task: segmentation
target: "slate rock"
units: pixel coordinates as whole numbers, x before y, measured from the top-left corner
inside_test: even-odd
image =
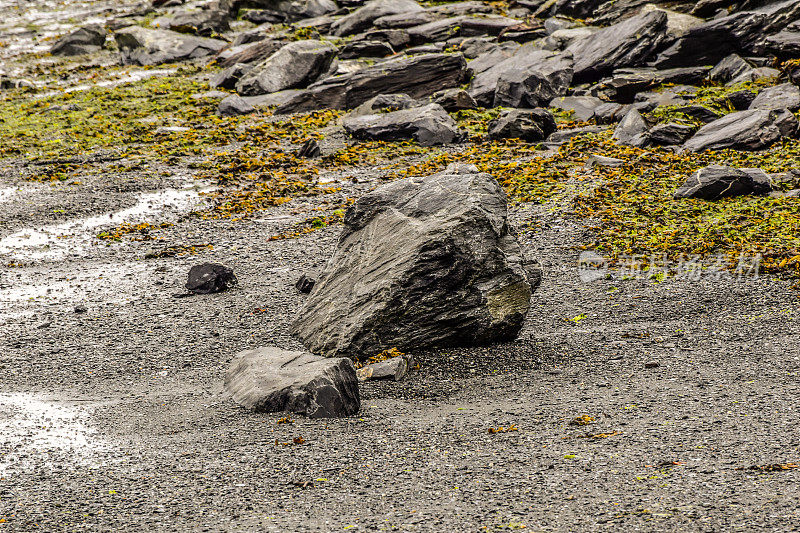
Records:
[[[107,31],[101,26],[97,24],[90,24],[62,37],[51,47],[50,52],[53,55],[66,56],[78,55],[95,52],[101,49],[106,41]]]
[[[649,139],[648,135],[649,125],[639,112],[632,108],[625,116],[616,128],[612,137],[618,144],[637,147],[643,147],[649,144]]]
[[[217,114],[224,117],[238,116],[252,113],[257,110],[239,95],[230,95],[222,100],[218,105]]]
[[[206,263],[194,266],[189,270],[188,280],[185,286],[190,292],[197,294],[208,294],[222,292],[234,287],[237,283],[237,279],[232,269],[220,264]]]
[[[757,150],[769,147],[783,136],[793,135],[797,129],[797,119],[787,111],[747,110],[729,114],[704,126],[690,139],[683,145],[687,151],[696,152],[707,150],[719,150],[727,148],[742,150]]]
[[[581,83],[595,81],[612,73],[616,68],[641,66],[644,62],[658,47],[666,36],[667,18],[665,13],[658,11],[650,11],[633,17],[603,29],[585,38],[572,43],[567,49],[575,58],[574,71],[574,83]]]
[[[236,2],[236,4],[244,4],[243,7],[260,8],[282,14],[286,20],[297,20],[318,17],[337,11],[338,7],[334,0],[246,0],[243,2]]]
[[[474,167],[462,165],[432,176],[399,180],[380,187],[361,197],[345,214],[343,230],[334,253],[292,327],[292,332],[313,352],[328,356],[350,356],[364,359],[393,347],[405,352],[418,348],[438,346],[474,345],[513,339],[518,334],[530,305],[531,290],[523,265],[521,249],[508,223],[506,195],[492,176],[474,172]]]
[[[151,22],[151,27],[175,31],[180,33],[191,34],[208,37],[217,34],[230,30],[229,21],[229,12],[219,9],[207,9],[203,10],[186,11],[178,13],[172,16],[161,17]]]
[[[691,29],[668,48],[659,54],[654,64],[659,68],[709,64],[715,64],[730,54],[746,52],[751,49],[758,39],[762,37],[762,30],[766,23],[768,18],[765,14],[759,13],[740,12],[718,19],[708,21]]]
[[[422,25],[437,20],[438,16],[435,13],[423,10],[419,10],[382,16],[374,20],[373,27],[380,29],[404,29]]]
[[[116,31],[114,37],[121,52],[122,60],[124,64],[153,65],[188,60],[209,56],[218,52],[227,45],[225,41],[183,34],[167,30],[159,30],[149,29],[138,26],[130,26]]]
[[[407,374],[410,368],[410,360],[403,356],[397,356],[386,360],[364,366],[356,370],[356,374],[359,381],[390,379],[394,381],[401,381]]]
[[[407,139],[412,139],[422,146],[428,146],[454,143],[463,139],[464,135],[458,128],[456,123],[439,104],[433,104],[381,114],[366,115],[345,118],[343,122],[344,129],[352,136],[357,139],[391,141]]]
[[[571,112],[571,118],[578,121],[587,121],[594,116],[596,109],[605,103],[600,99],[593,96],[569,96],[565,97],[555,98],[549,102],[549,107]]]
[[[680,145],[687,141],[695,132],[697,128],[693,126],[689,125],[674,123],[663,124],[657,125],[650,129],[647,135],[650,142],[654,144],[667,146]]]
[[[701,169],[690,176],[674,193],[674,198],[696,198],[706,200],[716,200],[721,198],[745,195],[753,193],[753,178],[748,174],[738,169],[717,165],[712,165]]]
[[[302,294],[306,294],[310,293],[316,283],[315,279],[305,274],[303,274],[298,280],[295,285],[296,289]]]
[[[321,148],[319,142],[315,139],[309,139],[303,143],[297,152],[297,157],[310,159],[313,158],[317,158],[321,156]],[[313,279],[312,282],[313,285]]]
[[[569,55],[558,54],[542,56],[541,61],[530,62],[525,66],[518,68],[504,70],[498,78],[494,96],[494,106],[513,107],[539,107],[548,104],[553,98],[565,95],[573,77],[572,59]]]
[[[761,169],[759,168],[740,168],[739,170],[749,175],[753,181],[753,194],[764,195],[771,193],[774,187],[773,184],[772,177]]]
[[[728,94],[727,96],[720,99],[722,103],[727,103],[734,109],[738,111],[748,109],[756,96],[756,93],[746,89],[744,90],[736,91]]]
[[[360,410],[360,397],[354,365],[351,360],[344,358],[326,358],[299,351],[288,351],[269,346],[240,352],[233,359],[224,379],[224,389],[240,406],[259,412],[292,412],[312,418],[330,418],[351,416]]]
[[[371,27],[373,22],[377,19],[391,15],[410,13],[417,11],[422,11],[423,9],[418,3],[412,0],[371,0],[358,9],[336,21],[331,28],[333,34],[337,36],[344,36],[354,34],[365,30]]]
[[[755,98],[748,109],[756,109],[773,110],[788,109],[791,111],[797,111],[800,107],[800,87],[789,83],[786,83],[763,89]]]
[[[465,90],[456,88],[435,92],[430,98],[431,102],[442,106],[448,112],[454,112],[462,110],[468,110],[477,109],[477,103]]]
[[[519,24],[519,20],[500,16],[486,17],[480,17],[463,15],[434,21],[420,26],[408,28],[408,33],[412,44],[416,45],[433,42],[445,41],[454,37],[472,37],[482,35],[500,35],[503,31]]]
[[[467,73],[466,61],[461,54],[426,54],[412,57],[401,56],[384,61],[349,74],[329,77],[314,84],[275,111],[276,114],[282,114],[307,111],[324,108],[343,109],[352,109],[381,94],[394,93],[405,93],[414,98],[425,98],[440,90],[458,86],[465,80]]]
[[[341,51],[339,55],[340,59],[351,59],[363,57],[369,57],[376,58],[385,57],[394,54],[395,51],[389,43],[379,41],[359,41],[348,43]]]
[[[527,142],[536,142],[544,140],[557,129],[554,118],[550,112],[544,109],[523,110],[519,109],[504,110],[498,118],[488,122],[488,135],[490,139],[497,139],[514,138],[521,139]]]
[[[764,51],[785,59],[796,58],[800,57],[800,20],[798,22],[791,24],[775,35],[766,36],[763,47]]]
[[[747,71],[752,70],[753,66],[737,54],[730,54],[718,62],[709,73],[709,80],[723,84],[727,83],[737,78]]]
[[[536,107],[543,105],[552,98],[564,95],[572,79],[572,58],[568,55],[537,49],[531,45],[525,45],[515,50],[509,58],[501,59],[503,52],[497,51],[492,54],[499,56],[486,70],[476,73],[468,91],[480,106],[488,107],[503,105],[513,107],[523,106]],[[470,68],[474,68],[479,58],[470,63]]]
[[[256,65],[237,82],[236,89],[239,94],[250,96],[276,92],[288,89],[301,88],[315,81],[321,76],[328,71],[338,51],[336,47],[327,42],[312,40],[302,40],[289,43],[261,62]]]
[[[238,64],[252,64],[263,60],[275,53],[285,44],[275,39],[266,39],[253,44],[242,47],[233,53],[224,57],[220,57],[217,63],[220,67],[226,68]]]
[[[419,101],[405,94],[383,94],[371,98],[349,113],[349,117],[354,117],[368,115],[375,115],[382,111],[394,111],[416,107],[422,105]]]

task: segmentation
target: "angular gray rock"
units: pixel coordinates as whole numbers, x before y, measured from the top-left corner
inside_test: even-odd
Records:
[[[529,107],[537,107],[545,104],[554,97],[564,95],[572,79],[572,56],[537,49],[529,44],[516,49],[511,56],[500,60],[481,72],[476,73],[468,91],[478,104],[487,107],[504,105],[514,107],[524,106]],[[494,55],[504,53],[497,50]],[[472,61],[470,68],[474,66]]]
[[[283,19],[274,20],[274,22],[282,22],[286,19],[293,20],[307,19],[322,16],[337,11],[338,8],[334,0],[245,0],[242,2],[237,2],[241,7],[260,8],[264,8],[278,15],[282,15]]]
[[[193,34],[203,36],[210,36],[216,33],[222,33],[229,30],[229,21],[230,15],[227,11],[219,9],[206,9],[180,12],[172,16],[168,16],[160,17],[151,22],[151,27],[175,31],[182,33]]]
[[[573,113],[570,118],[579,121],[587,121],[594,116],[595,110],[600,106],[604,104],[603,100],[593,96],[569,96],[563,97],[555,98],[549,102],[549,107]]]
[[[288,89],[301,88],[315,81],[329,70],[338,50],[335,46],[327,42],[312,40],[303,40],[290,43],[285,46],[253,67],[236,84],[236,89],[239,94],[251,96],[276,92]]]
[[[326,78],[314,84],[278,108],[274,113],[281,114],[308,111],[324,108],[345,109],[355,108],[375,96],[391,93],[404,93],[413,98],[427,97],[440,90],[458,86],[465,80],[467,72],[466,62],[462,54],[424,54],[410,57],[402,56],[384,61],[363,69],[347,74]]]
[[[752,70],[753,66],[737,54],[730,54],[718,62],[709,73],[709,79],[715,82],[725,84],[737,78],[747,71]]]
[[[349,117],[355,117],[367,115],[375,115],[382,111],[394,111],[416,107],[423,105],[419,102],[406,94],[382,94],[371,98],[350,112]]]
[[[667,27],[667,15],[660,11],[650,11],[633,17],[603,29],[587,37],[572,43],[566,50],[572,54],[575,59],[574,70],[574,83],[580,83],[595,81],[612,73],[616,68],[641,66],[648,57],[654,52],[664,39]]]
[[[345,36],[360,32],[370,28],[376,19],[393,15],[417,12],[424,10],[418,3],[412,0],[371,0],[358,9],[336,21],[331,28],[333,34],[337,36]]]
[[[377,58],[382,58],[394,54],[395,51],[389,43],[375,40],[376,41],[363,40],[365,41],[357,41],[349,43],[342,49],[339,55],[340,59],[352,59],[364,57]]]
[[[238,82],[253,66],[241,63],[239,63],[224,69],[216,74],[209,82],[209,86],[213,88],[221,88],[233,90]]]
[[[456,88],[435,92],[430,98],[431,102],[441,105],[447,112],[453,112],[461,110],[476,109],[478,104],[475,101],[465,90]]]
[[[253,113],[257,110],[239,95],[230,95],[222,100],[218,105],[217,114],[224,117],[237,116]]]
[[[697,128],[693,126],[689,125],[674,123],[669,123],[665,124],[660,124],[655,126],[648,131],[647,137],[651,143],[665,146],[680,145],[690,138],[695,132]]]
[[[543,56],[541,61],[534,62],[520,68],[505,70],[498,78],[494,96],[494,106],[513,107],[538,107],[546,105],[554,98],[565,94],[573,78],[572,57],[567,55],[559,54],[555,55]]]
[[[755,109],[731,113],[702,127],[697,133],[684,144],[684,148],[688,151],[695,152],[706,150],[718,150],[728,148],[743,150],[756,150],[767,148],[782,137],[794,134],[797,129],[797,119],[788,111],[775,111]]]
[[[655,62],[657,68],[684,67],[692,65],[715,64],[732,53],[741,53],[749,51],[758,39],[762,37],[762,30],[768,19],[767,15],[760,13],[739,12],[719,19],[714,19],[692,28],[667,49],[660,53]]]
[[[752,176],[738,169],[717,165],[712,165],[701,169],[690,176],[674,193],[674,198],[696,198],[706,200],[715,200],[725,197],[739,196],[754,193],[754,181]]]
[[[404,352],[423,347],[480,344],[513,339],[519,331],[530,306],[531,292],[519,244],[508,223],[506,195],[493,177],[462,165],[428,177],[403,179],[383,186],[361,197],[346,213],[343,231],[333,255],[292,326],[292,331],[312,352],[328,356],[347,356],[366,359],[394,346]]]
[[[107,35],[107,31],[101,26],[97,24],[90,24],[62,37],[51,47],[50,52],[53,55],[68,56],[84,54],[99,51],[105,43]]]
[[[550,112],[544,109],[523,110],[519,109],[503,110],[498,118],[488,123],[488,135],[490,139],[518,138],[528,142],[543,141],[556,130],[556,124],[554,118]]]
[[[356,374],[359,381],[363,381],[385,379],[391,379],[395,381],[401,381],[407,374],[410,368],[410,359],[403,356],[396,356],[387,360],[367,365],[361,368],[357,369]]]
[[[620,122],[613,133],[612,137],[618,144],[639,147],[645,147],[649,142],[648,133],[649,125],[637,110],[631,109]]]
[[[351,416],[360,410],[360,399],[357,379],[354,366],[351,360],[344,358],[326,358],[299,351],[288,351],[269,346],[240,352],[233,359],[224,379],[224,389],[240,406],[259,412],[279,412],[286,411],[304,415],[310,418],[327,418]]]
[[[764,52],[771,53],[781,58],[795,58],[800,57],[800,20],[789,25],[777,34],[766,37],[764,44]]]
[[[215,54],[228,44],[225,41],[183,34],[167,30],[157,30],[149,29],[138,26],[131,26],[117,30],[113,35],[121,52],[123,64],[153,65],[199,58]]]
[[[352,136],[357,139],[390,141],[412,139],[422,146],[428,146],[453,143],[462,139],[464,135],[458,128],[456,123],[439,104],[432,104],[381,114],[365,115],[345,118],[343,122],[344,129]]]
[[[220,67],[226,68],[241,63],[248,64],[255,63],[264,59],[270,56],[279,50],[285,44],[273,39],[264,39],[264,40],[242,47],[236,47],[226,50],[221,54],[217,62]]]
[[[789,83],[786,83],[763,89],[755,98],[750,105],[748,109],[778,110],[785,109],[792,111],[800,110],[800,87]]]
[[[220,264],[208,263],[192,266],[189,272],[187,282],[184,286],[191,292],[197,294],[211,294],[225,291],[235,286],[238,281],[232,269]]]

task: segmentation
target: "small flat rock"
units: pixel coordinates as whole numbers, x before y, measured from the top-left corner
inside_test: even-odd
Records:
[[[731,113],[704,126],[691,138],[683,145],[687,151],[696,152],[707,150],[718,150],[728,148],[743,150],[757,150],[769,147],[782,137],[794,134],[797,129],[797,119],[787,110],[777,111],[773,110],[754,109]]]
[[[649,143],[648,132],[649,127],[647,123],[640,113],[636,110],[632,108],[625,116],[616,128],[612,137],[618,144],[637,147],[641,147],[645,146]]]
[[[101,26],[97,24],[90,24],[62,37],[51,47],[50,52],[53,55],[68,56],[77,55],[94,52],[100,50],[105,43],[108,32]]]
[[[392,141],[406,139],[412,139],[424,146],[428,146],[454,143],[462,139],[464,135],[458,128],[456,123],[444,109],[436,103],[382,114],[366,115],[346,118],[343,122],[344,129],[356,139]]]
[[[114,37],[122,54],[122,59],[125,64],[153,65],[193,59],[209,56],[218,52],[228,45],[225,41],[183,34],[167,30],[148,29],[140,26],[130,26],[116,31]]]
[[[555,119],[549,111],[540,108],[531,110],[519,109],[503,110],[499,117],[488,124],[488,135],[490,139],[497,139],[514,138],[521,139],[527,142],[534,142],[543,141],[556,130]]]
[[[767,88],[759,92],[748,108],[752,109],[778,110],[785,109],[792,111],[800,110],[800,87],[789,83],[786,83]]]
[[[269,346],[240,352],[234,358],[225,376],[224,389],[240,406],[259,412],[277,412],[286,411],[304,415],[310,418],[322,418],[345,417],[357,413],[360,408],[360,397],[355,369],[351,360],[344,358],[326,358],[299,351],[289,351]]]
[[[411,361],[404,356],[397,356],[384,361],[367,365],[357,370],[356,373],[359,381],[363,381],[385,379],[391,379],[395,381],[401,381],[407,374],[411,366]]]
[[[230,95],[223,99],[218,105],[217,114],[224,117],[237,116],[249,114],[254,112],[257,110],[239,95]]]
[[[713,165],[701,169],[690,176],[681,187],[675,191],[674,198],[696,198],[706,200],[715,200],[725,197],[739,196],[754,193],[754,181],[751,175],[741,170],[725,166]]]

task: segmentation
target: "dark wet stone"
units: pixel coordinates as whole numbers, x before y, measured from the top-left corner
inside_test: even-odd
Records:
[[[190,269],[187,282],[184,286],[191,292],[197,294],[208,294],[222,292],[234,287],[237,283],[237,279],[232,270],[224,265],[209,263],[195,265]]]
[[[674,198],[696,198],[706,200],[715,200],[725,197],[730,197],[750,194],[754,192],[753,179],[750,175],[738,169],[725,166],[713,165],[701,169],[690,176],[674,193]]]
[[[518,138],[528,142],[543,141],[556,130],[556,124],[554,118],[550,112],[544,109],[525,110],[521,109],[504,110],[498,118],[491,121],[488,125],[488,135],[490,139]]]

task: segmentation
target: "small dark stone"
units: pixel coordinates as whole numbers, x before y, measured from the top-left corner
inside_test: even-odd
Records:
[[[208,294],[221,292],[229,289],[237,284],[237,279],[233,272],[233,270],[223,265],[210,263],[205,263],[200,265],[196,265],[191,268],[188,276],[188,280],[185,286],[191,292],[197,294]]]
[[[74,311],[77,314],[87,313],[88,309],[85,305],[82,304],[75,306]]]
[[[490,139],[518,138],[528,142],[536,142],[544,140],[557,129],[554,118],[549,111],[540,108],[528,110],[518,109],[504,110],[498,118],[488,123],[488,135]]]
[[[660,367],[660,363],[657,361],[649,361],[644,364],[644,367],[649,369],[652,368],[656,368]]]
[[[319,143],[316,139],[310,139],[305,141],[302,146],[298,149],[297,153],[297,157],[304,158],[316,158],[320,157],[321,153],[321,149]]]
[[[303,274],[298,280],[295,285],[296,289],[301,293],[306,294],[310,293],[316,283],[315,279]]]

